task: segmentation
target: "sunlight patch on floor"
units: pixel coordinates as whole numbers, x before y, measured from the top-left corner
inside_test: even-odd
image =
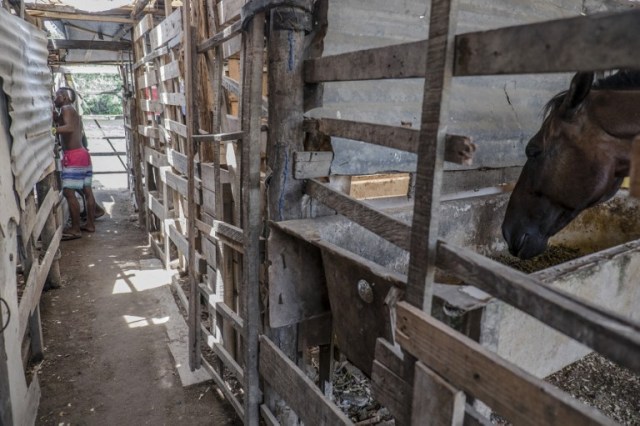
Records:
[[[169,316],[156,318],[148,318],[130,315],[122,315],[129,328],[134,328],[145,327],[151,325],[155,325],[164,324],[168,322],[170,318]]]
[[[114,283],[112,294],[123,294],[144,291],[154,289],[171,284],[171,278],[174,272],[163,269],[161,263],[139,261],[141,262],[135,267],[124,267],[118,275]]]

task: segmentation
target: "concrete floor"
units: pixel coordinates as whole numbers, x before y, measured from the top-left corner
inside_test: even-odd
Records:
[[[96,191],[109,214],[97,221],[96,234],[83,234],[83,239],[61,242],[62,254],[61,264],[63,287],[43,294],[41,309],[45,346],[45,360],[40,366],[39,376],[42,393],[37,421],[40,425],[231,425],[240,423],[230,405],[219,397],[219,393],[210,381],[186,388],[182,386],[178,369],[183,361],[175,359],[168,345],[176,345],[175,325],[179,315],[169,290],[170,274],[157,268],[158,264],[150,252],[144,231],[139,228],[126,190]]]

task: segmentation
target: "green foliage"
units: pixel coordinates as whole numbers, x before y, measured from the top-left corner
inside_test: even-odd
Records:
[[[108,74],[91,73],[87,74],[74,74],[73,78],[84,114],[99,115],[123,115],[121,92],[122,88],[122,80],[119,74]]]

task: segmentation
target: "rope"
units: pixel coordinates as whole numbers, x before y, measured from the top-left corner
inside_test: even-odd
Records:
[[[1,302],[6,306],[7,316],[7,320],[6,324],[1,327],[3,328],[0,328],[0,333],[1,335],[8,326],[10,321],[11,313],[8,303],[4,299],[0,297],[0,302]]]

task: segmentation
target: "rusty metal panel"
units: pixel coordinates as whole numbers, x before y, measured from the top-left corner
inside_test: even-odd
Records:
[[[5,9],[0,9],[0,43],[2,54],[0,58],[0,76],[2,91],[6,94],[9,103],[8,107],[11,120],[10,133],[12,138],[11,153],[12,170],[15,177],[15,187],[22,204],[33,187],[53,162],[53,152],[54,140],[51,134],[52,113],[51,86],[51,74],[47,64],[48,51],[46,35],[36,27],[10,14]]]

